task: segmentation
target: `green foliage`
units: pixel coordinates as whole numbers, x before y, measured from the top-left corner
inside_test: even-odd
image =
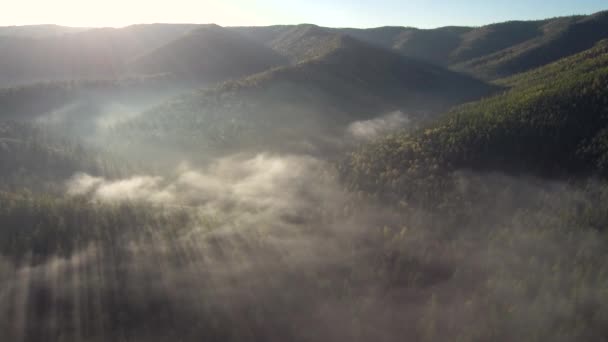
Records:
[[[456,104],[478,98],[496,91],[496,87],[424,62],[413,60],[341,35],[330,35],[329,43],[311,53],[307,60],[292,66],[276,68],[235,81],[231,81],[210,89],[199,91],[176,98],[148,111],[139,117],[116,127],[117,135],[129,138],[130,143],[146,145],[152,143],[163,147],[174,146],[191,151],[199,150],[202,155],[219,148],[231,150],[263,147],[276,150],[288,144],[300,146],[300,150],[306,146],[317,143],[325,137],[342,134],[346,126],[353,121],[372,118],[398,109],[410,115],[411,119],[418,121]],[[297,38],[293,44],[301,43]]]
[[[504,49],[495,53],[483,56],[455,65],[454,69],[466,71],[486,79],[495,79],[530,70],[571,55],[581,52],[594,46],[598,41],[608,38],[608,12],[604,11],[590,16],[559,18],[545,21],[537,30],[541,35]]]
[[[605,90],[608,86],[608,76],[606,43],[602,42],[591,50],[534,71],[500,82],[514,87],[502,94],[458,107],[436,122],[413,134],[401,134],[384,139],[353,154],[347,161],[343,170],[355,188],[374,192],[379,191],[398,198],[427,192],[441,194],[437,190],[447,186],[447,175],[453,171],[461,169],[488,170],[562,178],[595,174],[606,176],[605,161],[604,129],[608,124],[608,98]]]
[[[28,191],[17,193],[0,192],[0,254],[19,262],[23,261],[27,258],[30,263],[36,264],[54,256],[68,257],[94,243],[100,248],[114,248],[132,239],[139,239],[161,234],[169,236],[179,229],[191,228],[194,218],[184,210],[173,208],[152,207],[136,203],[122,203],[114,204],[92,203],[85,197],[65,198],[46,195],[33,195]],[[167,229],[174,228],[173,232]]]
[[[38,192],[43,191],[49,191],[55,193],[64,191],[64,181],[78,172],[87,172],[91,174],[109,177],[118,177],[133,169],[129,164],[94,149],[86,148],[81,144],[59,136],[42,127],[27,123],[11,121],[0,121],[0,190],[17,191],[23,189],[27,189]]]

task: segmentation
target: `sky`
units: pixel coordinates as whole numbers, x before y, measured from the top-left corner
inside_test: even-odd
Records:
[[[310,23],[333,27],[411,26],[422,28],[431,28],[450,25],[475,26],[510,20],[529,20],[576,14],[588,14],[608,9],[608,0],[304,0],[172,0],[168,1],[150,0],[7,0],[0,14],[0,26],[38,24],[56,24],[70,26],[106,26],[119,27],[140,23],[214,23],[224,26],[237,26]]]

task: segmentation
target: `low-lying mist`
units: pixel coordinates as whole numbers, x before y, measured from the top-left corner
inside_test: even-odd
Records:
[[[461,170],[444,175],[435,183],[422,184],[409,199],[393,200],[353,189],[341,175],[339,161],[351,150],[392,133],[415,129],[426,115],[422,112],[388,111],[350,117],[336,109],[336,117],[315,111],[329,103],[309,97],[294,106],[268,96],[253,105],[233,94],[193,104],[180,98],[163,106],[155,107],[168,93],[157,98],[151,95],[130,99],[125,94],[108,98],[91,94],[34,118],[36,135],[25,140],[6,127],[7,139],[0,148],[13,159],[11,182],[30,185],[30,190],[16,195],[0,192],[0,224],[7,226],[0,233],[0,329],[9,341],[90,341],[404,341],[518,341],[530,339],[568,341],[599,340],[606,335],[608,251],[601,231],[606,214],[593,204],[608,198],[608,187],[600,181],[589,181],[584,185],[526,177]],[[57,173],[25,173],[16,149],[39,153]],[[47,131],[83,143],[81,148],[47,139]],[[104,154],[94,154],[81,163],[89,148],[107,149],[107,155],[120,156],[106,166]],[[32,180],[37,176],[60,191],[35,190]],[[426,190],[441,195],[430,206]],[[397,178],[400,170],[386,170],[381,173]],[[123,160],[134,165],[115,168]]]
[[[390,133],[404,129],[411,123],[410,119],[404,113],[397,111],[382,116],[367,120],[355,121],[348,125],[347,132],[356,139],[365,141],[369,141]]]
[[[252,223],[272,226],[291,223],[303,224],[310,220],[314,221],[321,212],[334,212],[336,207],[342,205],[347,200],[345,192],[338,187],[327,163],[309,156],[265,154],[256,155],[236,155],[217,159],[204,169],[194,169],[186,163],[179,164],[172,173],[165,176],[137,175],[126,179],[110,180],[85,174],[78,174],[68,180],[66,186],[68,195],[85,195],[93,201],[113,202],[118,201],[141,201],[156,205],[173,206],[187,206],[204,215],[222,217],[234,217],[240,225],[245,219],[256,221]]]
[[[601,275],[607,272],[608,252],[592,221],[585,221],[589,229],[579,229],[581,212],[589,211],[601,190],[590,193],[563,183],[501,175],[460,172],[451,175],[458,185],[439,209],[420,208],[416,203],[388,204],[361,194],[349,192],[336,175],[330,162],[306,155],[264,153],[224,156],[200,168],[184,162],[167,174],[138,174],[117,180],[80,173],[65,181],[66,196],[93,208],[110,208],[117,215],[137,215],[136,225],[119,226],[127,232],[100,232],[116,236],[88,240],[68,254],[52,253],[41,259],[26,256],[19,261],[8,257],[0,259],[0,326],[11,341],[33,341],[44,335],[51,340],[100,341],[236,340],[283,341],[368,341],[523,340],[535,335],[540,340],[597,340],[606,332],[603,324],[608,314],[606,284]],[[153,211],[173,210],[189,218],[167,220],[122,212],[123,203],[139,203]],[[589,185],[602,190],[601,183]],[[82,225],[84,231],[97,228]]]

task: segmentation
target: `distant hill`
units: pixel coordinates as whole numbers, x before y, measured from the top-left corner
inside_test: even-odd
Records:
[[[109,28],[97,28],[58,35],[42,36],[20,35],[0,35],[0,51],[2,51],[2,61],[0,65],[0,86],[10,86],[43,81],[87,79],[112,79],[124,77],[127,73],[126,65],[133,59],[149,52],[179,37],[198,26],[187,24],[154,24],[150,25],[135,25],[119,29]]]
[[[285,59],[269,48],[247,37],[216,25],[207,25],[196,29],[136,59],[130,64],[130,68],[140,74],[174,73],[181,78],[189,78],[213,82],[236,78],[260,72],[286,63]]]
[[[250,36],[284,54],[297,53],[299,48],[302,51],[315,51],[313,45],[322,46],[326,37],[323,33],[330,32],[342,33],[371,44],[396,51],[400,54],[444,66],[490,80],[496,79],[535,68],[590,48],[600,40],[608,38],[608,12],[600,12],[593,15],[564,17],[533,21],[513,21],[476,27],[444,27],[433,29],[420,29],[409,27],[384,27],[365,29],[341,28],[342,29],[321,28],[310,25],[260,27],[237,27],[233,29]]]
[[[352,155],[343,170],[353,187],[383,194],[392,198],[403,198],[420,191],[419,187],[447,187],[446,175],[457,170],[481,170],[533,175],[555,178],[568,178],[591,175],[608,176],[608,57],[608,40],[604,40],[589,50],[535,70],[498,82],[513,89],[502,94],[458,107],[439,120],[413,134],[404,133],[387,138]],[[443,178],[443,184],[436,183]]]
[[[425,30],[413,28],[399,27],[381,27],[372,29],[341,29],[339,31],[366,42],[394,50],[406,56],[412,57],[446,66],[450,64],[450,54],[459,47],[462,41],[462,35],[474,30],[472,28],[462,27],[446,27],[442,28]]]
[[[34,38],[38,38],[56,36],[64,34],[80,32],[85,31],[91,28],[85,28],[61,26],[59,25],[49,24],[47,25],[35,25],[13,26],[0,26],[0,36],[27,37]]]
[[[322,54],[331,47],[337,34],[344,34],[370,44],[395,51],[404,56],[419,59],[488,80],[493,80],[535,68],[590,48],[597,42],[608,37],[608,11],[587,16],[575,16],[533,21],[515,21],[476,27],[445,27],[434,29],[419,29],[407,27],[384,27],[368,29],[324,28],[309,24],[260,27],[235,27],[223,29],[212,25],[180,24],[158,24],[134,25],[123,28],[72,28],[54,25],[43,25],[0,27],[0,48],[3,52],[0,67],[0,87],[45,81],[84,79],[115,79],[138,73],[171,72],[201,76],[214,70],[218,73],[211,78],[225,80],[264,70],[284,63],[275,53],[295,64]],[[229,61],[219,57],[223,52],[242,67],[231,69]],[[220,70],[233,71],[222,78]],[[247,66],[238,58],[248,59]]]
[[[113,79],[162,73],[172,73],[191,80],[216,82],[259,72],[278,65],[285,64],[284,57],[279,56],[275,51],[254,40],[215,25],[175,24],[148,24],[146,25],[134,25],[119,29],[111,28],[78,29],[70,30],[52,26],[47,29],[43,27],[32,27],[0,28],[0,48],[3,52],[0,67],[0,87],[19,85],[44,81],[64,81],[84,79]],[[52,31],[66,31],[61,34],[52,34]]]
[[[585,50],[590,48],[600,40],[608,38],[608,11],[598,13],[591,16],[560,18],[546,21],[539,28],[541,35],[491,54],[475,58],[461,64],[455,65],[455,69],[462,70],[490,79],[504,77],[532,69]]]
[[[478,28],[454,27],[447,27],[425,30],[411,28],[389,27],[370,29],[341,29],[340,31],[367,42],[395,50],[404,55],[426,60],[487,79],[496,79],[535,68],[590,48],[600,40],[608,38],[608,12],[600,12],[589,16],[574,16],[535,21],[514,21],[483,26]]]

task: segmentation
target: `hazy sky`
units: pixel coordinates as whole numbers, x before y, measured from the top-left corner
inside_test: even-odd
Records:
[[[123,26],[135,23],[170,22],[215,23],[226,26],[313,23],[325,26],[344,27],[370,27],[387,25],[410,26],[426,28],[450,25],[478,25],[515,19],[535,19],[574,14],[587,14],[608,8],[608,0],[304,0],[172,0],[168,1],[150,0],[7,0],[0,14],[0,26],[51,23],[74,26]]]

